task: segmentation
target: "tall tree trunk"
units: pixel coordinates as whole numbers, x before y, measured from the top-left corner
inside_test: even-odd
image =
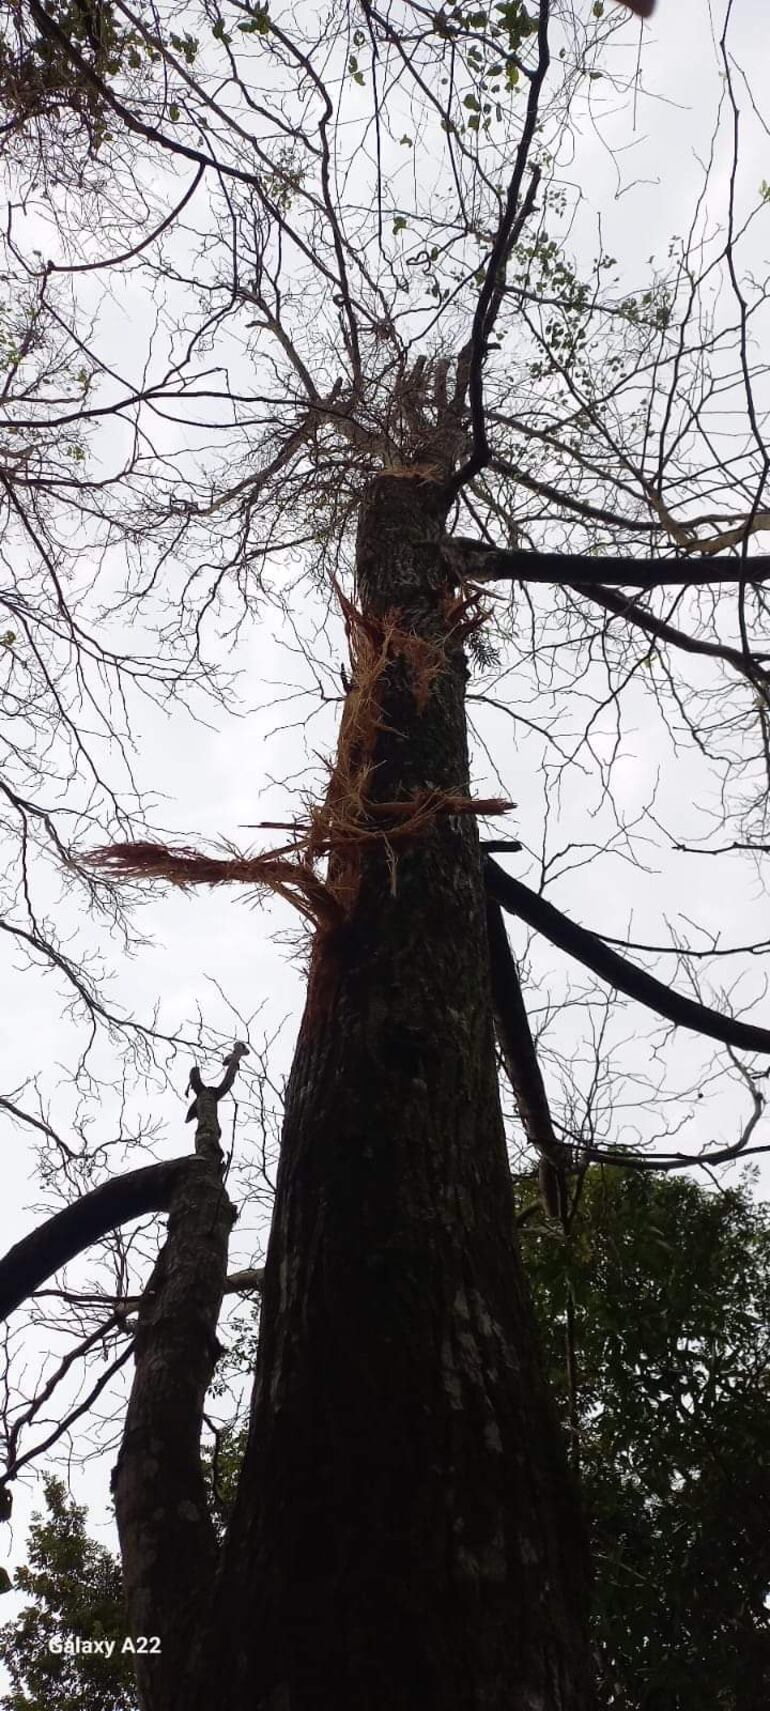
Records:
[[[592,1702],[586,1619],[588,1574],[582,1525],[557,1421],[541,1375],[533,1320],[516,1244],[512,1195],[498,1098],[478,836],[472,816],[443,814],[419,840],[367,846],[342,928],[318,936],[288,1095],[275,1208],[266,1264],[260,1346],[247,1453],[217,1590],[198,1711],[525,1711],[586,1711]],[[370,634],[391,632],[387,664],[379,683],[368,797],[384,805],[429,789],[468,793],[464,657],[438,552],[446,517],[440,489],[428,480],[382,476],[361,507],[357,561],[358,600]]]

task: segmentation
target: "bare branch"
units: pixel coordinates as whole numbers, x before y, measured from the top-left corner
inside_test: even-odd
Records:
[[[590,969],[610,985],[673,1023],[742,1050],[770,1055],[770,1030],[724,1016],[672,990],[613,951],[594,934],[573,922],[553,905],[507,874],[488,856],[484,864],[486,888],[503,908],[525,921],[555,945]]]

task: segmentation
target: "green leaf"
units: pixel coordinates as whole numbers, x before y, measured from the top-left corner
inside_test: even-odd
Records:
[[[183,37],[171,32],[170,41],[174,50],[182,55],[189,66],[193,63],[197,54],[199,44],[198,39],[186,32]]]
[[[242,32],[248,34],[258,34],[264,36],[268,34],[270,29],[270,23],[268,11],[266,6],[260,6],[255,8],[251,19],[247,22],[238,24],[238,29]]]

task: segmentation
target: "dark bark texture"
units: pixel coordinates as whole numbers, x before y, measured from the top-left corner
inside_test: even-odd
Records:
[[[582,1524],[558,1424],[540,1373],[534,1325],[517,1249],[496,1075],[481,864],[476,823],[468,814],[438,818],[425,838],[365,851],[358,893],[345,925],[316,942],[305,1012],[289,1085],[275,1208],[264,1279],[262,1329],[247,1453],[222,1568],[194,1711],[438,1711],[587,1711],[592,1702],[587,1634],[588,1572]],[[412,477],[382,476],[361,509],[357,594],[363,613],[375,619],[398,607],[401,628],[444,646],[444,663],[420,706],[408,657],[396,646],[381,683],[370,797],[385,804],[422,789],[468,792],[464,657],[460,637],[451,633],[441,552],[446,503],[438,485]]]
[[[226,1277],[228,1240],[234,1213],[221,1179],[215,1094],[205,1089],[196,1138],[196,1158],[189,1159],[172,1195],[167,1236],[140,1304],[135,1339],[136,1368],[120,1451],[113,1476],[128,1628],[139,1648],[135,1664],[141,1711],[173,1711],[189,1704],[188,1681],[196,1666],[202,1618],[209,1601],[217,1560],[217,1542],[208,1509],[200,1456],[203,1405],[218,1353],[216,1329]],[[156,1636],[162,1649],[140,1649]]]

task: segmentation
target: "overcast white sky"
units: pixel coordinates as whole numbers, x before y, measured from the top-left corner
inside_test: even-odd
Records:
[[[599,215],[604,249],[619,258],[628,289],[644,286],[649,256],[664,261],[671,236],[686,231],[700,185],[720,91],[706,0],[659,0],[659,17],[642,32],[640,89],[634,112],[597,82],[591,124],[585,123],[569,173],[583,200],[573,236],[576,247],[592,255]],[[239,643],[232,663],[241,671],[245,717],[209,727],[141,705],[132,711],[137,778],[159,804],[154,820],[159,831],[190,839],[221,837],[247,845],[249,821],[290,818],[298,809],[296,789],[317,788],[323,775],[317,758],[334,744],[335,706],[303,723],[316,706],[313,682],[294,637],[271,608]],[[258,909],[234,889],[208,893],[155,892],[135,918],[153,942],[129,960],[109,944],[103,952],[114,978],[107,992],[114,1005],[146,1021],[159,1003],[159,1025],[170,1030],[194,1026],[196,1009],[224,1037],[242,1037],[241,1017],[256,1015],[251,1038],[256,1046],[283,1026],[269,1058],[275,1083],[287,1071],[302,1002],[301,960],[280,940],[299,928],[287,905],[266,900]],[[581,865],[548,894],[579,921],[607,933],[661,943],[680,914],[705,921],[730,944],[766,935],[765,895],[741,866],[714,862],[651,851],[649,873],[620,861]],[[61,1016],[61,985],[41,972],[17,974],[7,965],[0,975],[1,1094],[9,1095],[26,1076],[38,1073],[54,1124],[65,1134],[74,1109],[66,1078],[84,1036]],[[624,809],[632,815],[661,773],[657,812],[676,836],[697,836],[709,778],[695,757],[685,770],[661,743],[650,705],[635,691],[628,703],[629,728],[616,781]],[[503,716],[486,709],[478,724],[506,789],[518,805],[510,827],[536,855],[543,837],[546,791],[539,745]],[[173,1091],[129,1090],[123,1123],[131,1133],[157,1117],[167,1124],[156,1157],[184,1151],[192,1139],[184,1124],[189,1059],[177,1059]],[[6,1122],[4,1189],[0,1210],[0,1242],[7,1248],[36,1222],[28,1136]],[[734,52],[751,76],[758,101],[770,83],[770,41],[765,0],[735,0]],[[597,788],[584,778],[574,792],[566,785],[554,846],[596,840],[601,822]],[[749,1109],[734,1088],[714,1103],[706,1135],[694,1105],[679,1141],[696,1149],[719,1134],[733,1140]],[[747,96],[741,191],[749,202],[770,173],[770,136],[752,119]],[[635,1044],[649,1018],[628,1004],[610,1034],[628,1074],[649,1068],[649,1047]],[[715,1050],[679,1034],[666,1060],[675,1086],[709,1073]],[[308,596],[298,627],[324,663],[344,659],[340,626],[318,635],[323,609]],[[101,1525],[111,1457],[71,1476],[74,1492],[94,1505],[94,1523]],[[234,1237],[234,1264],[257,1258],[265,1235],[264,1211],[244,1209]],[[32,1479],[1,1545],[6,1561],[24,1560],[24,1521],[35,1491]],[[733,1001],[757,1000],[756,1019],[768,1022],[770,999],[764,999],[765,963],[755,959]],[[561,991],[559,953],[538,946],[531,965],[546,990]],[[90,1112],[94,1139],[117,1134],[118,1104],[108,1093]],[[751,263],[758,275],[768,272],[770,205],[754,229]],[[141,340],[125,301],[115,322],[122,366],[129,366],[133,325],[138,363]],[[482,746],[475,752],[475,785],[480,795],[498,786]],[[630,20],[615,51],[632,63],[639,47],[639,30]],[[237,1139],[241,1158],[260,1138],[243,1126]],[[520,857],[510,871],[536,879],[536,862]],[[98,1060],[107,1077],[116,1069],[102,1047]],[[566,1053],[573,1037],[569,1020],[558,1039]],[[690,681],[706,681],[709,673],[695,661]],[[720,169],[723,189],[729,165],[726,153]],[[572,989],[587,985],[575,968]],[[723,964],[726,984],[737,970]],[[617,1116],[610,1137],[622,1138]]]

